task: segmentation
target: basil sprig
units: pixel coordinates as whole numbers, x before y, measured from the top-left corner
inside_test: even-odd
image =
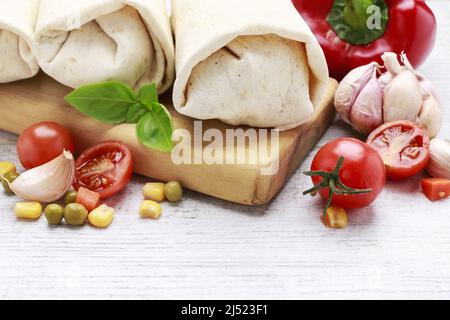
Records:
[[[65,97],[66,101],[75,108],[84,114],[100,121],[110,124],[119,124],[123,123],[136,124],[136,132],[138,140],[144,145],[149,148],[164,152],[170,152],[173,148],[172,136],[173,130],[172,119],[167,109],[159,102],[157,89],[155,84],[147,85],[142,87],[137,95],[128,85],[121,82],[115,81],[101,83],[88,85],[80,87]]]

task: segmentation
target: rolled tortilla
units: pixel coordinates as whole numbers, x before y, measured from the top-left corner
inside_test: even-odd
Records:
[[[0,0],[0,83],[5,83],[32,77],[38,73],[39,69],[38,65],[30,48],[34,33],[34,27],[37,15],[39,0]]]
[[[295,127],[307,121],[324,97],[329,77],[327,65],[323,52],[311,31],[289,0],[172,0],[172,22],[177,45],[176,60],[177,74],[173,94],[174,105],[179,112],[188,116],[199,119],[218,119],[233,125],[247,125],[255,127],[275,127],[285,130]]]
[[[169,20],[164,0],[41,0],[36,30],[36,40],[34,48],[40,66],[49,75],[67,86],[75,88],[85,84],[114,80],[122,81],[136,88],[144,84],[156,83],[160,93],[168,89],[174,81],[174,49]]]

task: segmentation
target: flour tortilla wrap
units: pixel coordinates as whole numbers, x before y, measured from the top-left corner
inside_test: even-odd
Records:
[[[37,63],[30,48],[34,32],[34,27],[37,15],[39,0],[0,0],[0,83],[5,83],[32,77],[38,73],[39,68]]]
[[[135,88],[139,87],[144,84],[156,83],[160,93],[168,89],[174,81],[174,49],[169,20],[164,0],[41,0],[36,30],[36,41],[34,48],[39,64],[45,72],[58,81],[70,87],[76,88],[82,85],[110,80],[122,81]]]
[[[277,127],[284,130],[298,126],[308,120],[324,97],[329,79],[328,69],[323,52],[311,31],[289,0],[172,0],[172,22],[177,45],[176,59],[177,75],[173,93],[174,105],[179,112],[188,116],[199,119],[218,119],[233,125],[247,125],[255,127]]]

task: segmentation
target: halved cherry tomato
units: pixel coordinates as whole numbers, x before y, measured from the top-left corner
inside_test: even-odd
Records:
[[[344,186],[360,192],[359,194],[351,194],[351,192],[344,194],[333,193],[331,204],[337,207],[348,209],[362,208],[367,206],[377,199],[385,186],[386,178],[386,170],[383,162],[379,154],[368,145],[356,139],[348,138],[341,138],[330,142],[320,149],[316,155],[311,166],[312,171],[304,174],[312,176],[312,180],[317,189],[324,182],[323,173],[334,173],[333,186],[337,189],[342,191]],[[329,183],[327,185],[320,188],[319,193],[323,199],[328,200],[330,191]],[[343,157],[343,162],[341,168],[336,168],[342,160]],[[319,175],[313,175],[315,171]],[[305,194],[310,192],[306,191]]]
[[[450,197],[450,180],[444,179],[427,178],[422,180],[422,188],[423,192],[426,196],[426,197],[432,201],[436,201],[445,199]]]
[[[99,193],[89,190],[83,187],[80,187],[77,193],[76,202],[77,203],[82,205],[90,212],[99,207],[100,203],[100,197]]]
[[[422,126],[409,121],[396,121],[384,125],[372,132],[368,138],[367,143],[379,153],[386,165],[388,178],[392,180],[402,180],[413,176],[424,170],[430,159],[430,139],[428,131]]]
[[[65,149],[73,153],[75,149],[74,141],[67,129],[56,123],[52,122],[41,122],[32,125],[23,131],[19,138],[17,145],[17,151],[19,159],[25,169],[31,169],[43,165],[61,155]]]
[[[124,189],[131,179],[133,170],[133,164],[131,152],[124,143],[116,141],[106,141],[95,146],[83,152],[80,157],[76,160],[76,170],[74,186],[77,191],[82,187],[98,193],[102,199],[108,198]]]

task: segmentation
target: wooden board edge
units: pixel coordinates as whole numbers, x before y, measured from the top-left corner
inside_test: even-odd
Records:
[[[297,170],[309,154],[315,147],[335,119],[336,113],[334,106],[334,95],[339,83],[335,80],[330,78],[328,91],[325,100],[323,113],[320,114],[320,121],[313,120],[293,130],[298,136],[296,143],[292,146],[280,163],[280,167],[285,169],[276,175],[268,177],[261,176],[257,177],[256,187],[253,199],[248,203],[243,204],[255,206],[267,204],[275,198],[281,191],[289,179]]]

